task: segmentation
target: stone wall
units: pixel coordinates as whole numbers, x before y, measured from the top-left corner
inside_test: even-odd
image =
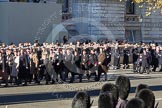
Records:
[[[125,13],[125,3],[123,2],[107,0],[100,0],[102,1],[96,0],[90,0],[86,2],[80,1],[81,0],[76,1],[74,0],[70,0],[69,3],[70,9],[69,7],[70,13],[71,13],[73,18],[78,18],[79,22],[82,22],[78,24],[77,25],[77,30],[78,30],[80,34],[87,34],[96,38],[97,39],[102,38],[100,37],[105,37],[110,39],[121,38],[123,39],[125,35],[124,17]]]
[[[146,16],[146,11],[147,13],[146,6],[143,6],[145,7],[141,9],[137,9],[139,10],[138,14],[140,15],[141,13],[142,17],[141,28],[142,32],[142,36],[144,41],[154,41],[152,40],[159,42],[161,41],[162,37],[162,15],[160,10],[153,11],[150,16]]]
[[[45,41],[52,30],[53,23],[54,24],[59,24],[61,21],[62,15],[62,6],[61,4],[51,3],[43,4],[45,3],[18,3],[10,2],[8,3],[0,3],[0,17],[1,15],[0,22],[0,41],[5,42],[9,44],[12,42],[16,43],[16,44],[20,42],[34,42],[34,39],[37,38],[41,41],[39,42],[43,42]]]

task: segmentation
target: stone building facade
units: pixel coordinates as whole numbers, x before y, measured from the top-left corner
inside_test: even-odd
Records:
[[[129,0],[121,2],[118,0],[64,0],[69,4],[65,4],[67,11],[63,13],[63,21],[67,19],[75,19],[75,21],[71,20],[72,24],[71,22],[69,26],[66,27],[71,31],[76,31],[80,35],[84,34],[97,40],[101,38],[116,39],[120,39],[127,40],[131,42],[146,41],[155,41],[160,42],[162,38],[162,16],[160,10],[153,12],[150,16],[146,16],[145,14],[146,10],[146,6],[142,7],[144,8],[139,8],[138,4],[133,3]],[[69,33],[70,37],[75,36],[70,34]]]

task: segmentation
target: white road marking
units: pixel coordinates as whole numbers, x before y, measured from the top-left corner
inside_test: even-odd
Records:
[[[90,108],[98,108],[98,106],[93,106]]]
[[[162,101],[162,98],[157,98],[156,101]]]

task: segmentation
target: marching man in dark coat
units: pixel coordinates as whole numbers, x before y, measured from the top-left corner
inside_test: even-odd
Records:
[[[158,58],[159,62],[159,72],[161,72],[162,70],[162,47],[160,47],[158,55],[159,55],[159,60]]]
[[[120,56],[119,49],[115,49],[113,56],[114,54],[114,64],[113,62],[114,66],[114,69],[119,69],[120,67],[120,62],[119,64],[120,60]]]
[[[70,82],[70,83],[74,83],[73,82],[75,79],[75,75],[79,75],[79,82],[82,82],[82,78],[83,74],[81,70],[81,55],[77,52],[79,51],[75,51],[74,54],[73,62],[74,61],[73,67],[72,76]]]
[[[129,57],[130,53],[129,55],[129,50],[126,44],[125,47],[123,51],[124,54],[123,63],[124,66],[123,69],[127,69],[129,66],[128,65],[129,61]]]
[[[2,53],[2,59],[1,57],[2,63],[2,76],[4,83],[5,81],[5,85],[7,88],[8,84],[8,80],[9,70],[9,65],[8,65],[6,52],[3,50]]]
[[[137,63],[136,65],[138,57],[139,56],[138,49],[136,45],[135,44],[133,50],[132,48],[133,60],[133,71],[136,72],[137,70],[136,71],[136,67]]]
[[[24,79],[25,83],[22,85],[26,86],[27,84],[28,79],[30,75],[30,70],[29,72],[30,66],[30,64],[29,57],[25,51],[23,50],[21,50],[20,60],[19,67],[19,71],[18,75],[19,79],[17,80],[19,80],[19,84],[21,84]]]
[[[88,66],[89,68],[90,74],[88,79],[90,79],[93,74],[95,77],[96,78],[93,80],[97,80],[96,70],[97,68],[98,60],[97,56],[94,51],[92,48],[91,53],[89,56]]]
[[[152,63],[151,63],[153,67],[153,70],[151,71],[155,72],[157,67],[158,67],[159,62],[158,59],[159,57],[156,51],[156,46],[154,44],[152,47],[151,53],[152,59]]]
[[[143,50],[142,61],[142,74],[145,70],[148,74],[149,72],[149,61],[150,57],[148,51],[147,53],[146,49]]]
[[[88,68],[88,56],[85,49],[84,51],[83,49],[83,55],[81,57],[81,67],[84,75],[85,72],[87,76],[87,79],[89,77]]]
[[[107,46],[108,47],[105,47],[106,58],[108,58],[106,60],[108,65],[108,69],[111,62],[111,58],[112,52],[111,51],[111,47]]]
[[[59,54],[60,56],[59,49],[58,51],[54,53],[54,60],[53,67],[56,73],[56,81],[63,80],[61,81],[65,81],[65,76],[64,76],[62,71],[61,73],[60,64],[61,61],[60,58]],[[60,78],[57,76],[60,75]]]
[[[71,73],[73,69],[72,70],[73,61],[73,57],[72,53],[70,49],[67,49],[67,53],[65,55],[65,80],[64,80],[65,82],[68,77],[69,71]]]

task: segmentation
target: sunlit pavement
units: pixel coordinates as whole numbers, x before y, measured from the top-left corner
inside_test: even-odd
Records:
[[[129,99],[135,96],[134,95],[135,88],[138,84],[142,83],[144,84],[148,84],[153,91],[154,91],[156,98],[156,102],[160,102],[159,107],[160,108],[162,107],[162,73],[159,72],[147,74],[135,74],[130,70],[110,70],[108,74],[108,81],[104,82],[102,81],[102,77],[100,82],[93,82],[93,80],[89,82],[85,79],[84,78],[83,83],[78,83],[78,80],[74,83],[55,84],[53,85],[40,85],[34,86],[32,85],[28,86],[12,87],[4,88],[0,88],[0,108],[71,108],[71,105],[72,99],[75,94],[77,90],[87,90],[91,96],[91,99],[95,101],[92,108],[97,108],[98,98],[99,91],[103,84],[108,83],[114,83],[115,79],[120,75],[125,75],[129,77],[131,81],[131,92],[129,96]]]

